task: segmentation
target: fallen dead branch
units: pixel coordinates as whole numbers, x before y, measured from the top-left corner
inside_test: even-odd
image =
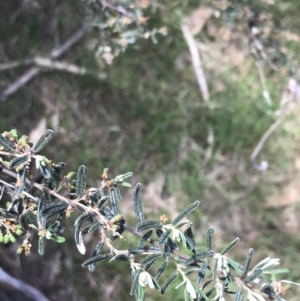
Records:
[[[264,134],[255,148],[250,157],[252,163],[254,168],[260,171],[266,171],[269,165],[267,161],[262,161],[259,163],[255,162],[257,157],[264,145],[266,141],[282,122],[288,114],[290,114],[293,108],[295,103],[300,101],[300,86],[295,79],[290,79],[288,85],[287,92],[283,93],[282,102],[283,103],[280,115],[278,117],[272,125],[268,129]]]
[[[6,100],[15,93],[22,87],[38,75],[42,70],[42,68],[38,66],[33,66],[22,75],[18,78],[5,89],[0,96],[0,100],[4,101]],[[87,31],[86,27],[82,27],[73,35],[62,45],[60,47],[56,48],[51,52],[49,56],[49,60],[55,61],[64,54],[78,42],[83,38]],[[19,66],[23,62],[23,66],[25,63],[30,64],[29,60],[24,60],[24,61],[11,63],[10,68],[14,68]],[[10,64],[5,64],[4,68],[8,68]]]
[[[97,77],[100,79],[106,78],[104,73],[98,73],[76,65],[64,62],[59,62],[51,60],[53,59],[38,56],[32,59],[28,59],[20,61],[7,63],[5,64],[0,64],[0,70],[5,70],[19,67],[25,65],[32,64],[37,66],[38,67],[44,68],[45,69],[39,71],[58,70],[68,72],[73,74],[82,75],[92,75]]]
[[[204,101],[208,102],[210,97],[207,83],[203,69],[201,60],[199,52],[197,46],[196,42],[187,25],[183,24],[182,23],[181,28],[181,29],[188,45],[191,56],[194,71],[197,79],[198,85]]]

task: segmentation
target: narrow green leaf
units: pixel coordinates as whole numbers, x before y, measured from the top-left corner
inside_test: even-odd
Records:
[[[24,156],[17,157],[11,160],[9,166],[7,166],[11,169],[15,169],[14,168],[19,166],[26,162],[27,162],[29,157],[26,155],[22,155]]]
[[[165,261],[162,265],[158,270],[154,278],[156,279],[154,280],[158,280],[163,272],[164,272],[167,267],[168,263],[168,262]]]
[[[87,232],[88,234],[89,225],[80,230],[80,227],[77,225],[75,228],[74,238],[75,238],[76,245],[78,249],[81,254],[85,254],[86,250],[83,240],[83,234],[84,236]],[[79,228],[79,232],[78,234],[78,230]]]
[[[138,244],[139,246],[143,246],[151,236],[153,232],[153,230],[150,230],[144,234],[140,239]]]
[[[158,241],[159,246],[160,245],[164,244],[166,240],[170,234],[172,230],[170,229],[169,229],[165,231],[160,237]]]
[[[104,245],[104,243],[105,242],[101,241],[95,246],[94,252],[93,250],[92,257],[93,257],[99,254],[101,251]]]
[[[205,258],[213,256],[214,252],[209,250],[204,250],[206,251],[203,251],[199,253],[195,254],[185,261],[184,265],[187,266],[191,265],[192,264]]]
[[[152,281],[156,290],[160,291],[160,286],[155,278],[151,277],[152,279]]]
[[[27,210],[26,213],[26,217],[28,221],[28,223],[34,225],[37,229],[38,227],[37,220],[37,216],[30,210]]]
[[[191,212],[197,207],[199,206],[200,202],[201,201],[196,201],[192,203],[185,208],[185,209],[173,220],[172,225],[176,226],[175,225],[178,223]]]
[[[115,215],[119,214],[118,203],[115,191],[113,188],[110,188],[109,190],[109,194],[110,198],[112,211],[114,212],[114,216]]]
[[[76,188],[76,192],[77,198],[81,198],[83,196],[85,188],[86,188],[87,176],[87,169],[85,165],[81,165],[78,169],[77,173]]]
[[[91,213],[89,212],[85,212],[79,216],[76,220],[74,225],[75,227],[74,236],[75,242],[80,253],[85,254],[85,248],[82,239],[81,227],[84,221],[87,217],[91,216]],[[87,233],[90,227],[91,226],[88,226]]]
[[[132,281],[132,285],[131,287],[130,294],[132,297],[135,293],[136,292],[138,291],[139,283],[139,278],[141,271],[141,269],[140,269],[136,271],[134,275],[134,277]]]
[[[41,255],[45,254],[44,253],[44,245],[45,247],[44,237],[40,236],[39,235],[38,248],[38,253]]]
[[[122,200],[122,196],[119,188],[116,184],[115,186],[114,184],[113,189],[115,193],[116,200],[117,202],[121,202]]]
[[[242,301],[241,296],[241,294],[242,290],[240,286],[238,286],[235,296],[234,301]]]
[[[164,253],[166,260],[167,261],[171,261],[172,258],[170,246],[167,244],[165,244],[164,247]]]
[[[145,271],[149,269],[152,264],[160,257],[163,255],[161,254],[152,254],[148,256],[143,259],[140,263],[143,267]]]
[[[189,248],[194,251],[196,252],[198,249],[198,248],[195,241],[193,232],[191,226],[190,226],[184,231],[184,235],[186,239],[188,248]]]
[[[54,211],[56,212],[61,211],[67,208],[68,206],[68,204],[64,202],[58,201],[60,202],[54,202],[44,205],[42,209],[41,207],[40,213],[44,215],[48,215],[50,211],[51,212]]]
[[[16,146],[5,137],[1,134],[0,135],[0,145],[4,147],[7,151],[12,152],[14,152],[16,148]]]
[[[7,207],[6,211],[11,213],[13,214],[17,214],[19,213],[19,209],[20,199],[17,197],[13,197],[11,202],[9,206]],[[3,194],[4,188],[3,185],[0,189],[0,201]]]
[[[79,225],[80,228],[86,218],[90,217],[91,215],[92,217],[92,213],[88,211],[83,213],[76,219],[76,220],[74,224],[75,227]]]
[[[143,231],[147,230],[160,228],[162,227],[162,223],[157,221],[145,221],[137,225],[137,231]]]
[[[221,255],[223,255],[230,251],[239,241],[240,240],[238,237],[229,244],[221,251]]]
[[[234,269],[238,276],[241,276],[243,273],[239,267],[239,264],[230,258],[227,257],[226,259],[232,268]]]
[[[182,221],[178,223],[174,226],[177,230],[178,229],[183,226],[191,223],[188,221]]]
[[[202,265],[198,274],[198,283],[201,288],[203,284],[205,279],[205,275],[208,267],[208,261],[205,257],[205,259],[203,259]]]
[[[138,298],[137,296],[138,301],[144,301],[145,295],[145,288],[143,286],[139,285],[138,286],[138,292],[137,294]]]
[[[137,247],[132,247],[128,249],[128,252],[131,254],[135,255],[142,254],[147,251],[147,248],[144,248],[147,246],[139,246]]]
[[[156,233],[158,237],[159,237],[164,233],[162,229],[156,229]]]
[[[59,228],[61,224],[60,220],[57,219],[53,224],[47,227],[47,231],[51,232],[52,233],[53,233]]]
[[[88,231],[90,233],[96,230],[97,229],[98,229],[103,226],[102,225],[100,222],[97,222],[92,225],[90,227]]]
[[[189,292],[188,294],[186,287],[184,290],[184,295],[185,301],[190,301],[190,299]]]
[[[210,289],[206,294],[207,297],[209,297],[214,293],[215,289],[215,287],[214,287]],[[212,280],[208,280],[205,284],[208,284],[212,282]]]
[[[48,180],[51,179],[51,173],[49,169],[44,165],[40,164],[39,167],[39,169],[43,177]]]
[[[99,203],[98,199],[96,195],[89,195],[91,202],[91,206],[94,207],[99,205]]]
[[[144,221],[144,217],[142,205],[142,184],[138,183],[137,183],[134,190],[132,199],[133,201],[133,205],[134,209],[138,222],[138,224],[142,224]]]
[[[265,270],[264,269],[263,274],[273,274],[273,275],[285,273],[289,273],[289,270],[284,268],[279,269]]]
[[[248,254],[245,265],[245,269],[243,275],[243,277],[248,273],[250,264],[251,262],[252,257],[253,253],[254,250],[251,247],[248,252]]]
[[[128,172],[128,173],[117,176],[115,179],[117,183],[121,183],[127,178],[132,176],[133,174],[132,172]]]
[[[27,212],[23,213],[19,216],[18,221],[18,222],[21,226],[24,231],[26,231],[30,230],[29,223],[28,219],[26,217],[26,213]]]
[[[178,274],[177,272],[174,274],[166,280],[166,282],[162,285],[161,290],[161,294],[164,294],[169,285],[175,280]]]
[[[192,284],[196,292],[199,293],[202,298],[200,299],[203,300],[209,300],[207,296],[204,292],[202,292],[204,291],[197,286],[198,285]]]
[[[258,268],[252,272],[252,273],[243,281],[247,284],[258,278],[262,273],[262,270]]]
[[[100,254],[102,249],[104,245],[104,242],[102,241],[100,241],[96,246],[93,251],[91,256],[92,258]],[[89,271],[93,272],[95,270],[96,264],[97,263],[93,263],[89,265],[88,266]]]
[[[119,254],[117,255],[116,255],[109,260],[109,262],[111,262],[117,260],[124,262],[128,262],[129,260],[129,256],[125,254]]]
[[[194,267],[196,268],[191,268],[187,270],[186,270],[184,274],[187,275],[188,275],[194,272],[198,272],[202,269],[199,267]]]
[[[52,240],[58,243],[62,243],[65,242],[65,238],[61,236],[55,235],[52,234],[51,237]]]
[[[68,206],[68,204],[63,202],[51,202],[53,203],[46,204],[41,210],[41,215],[45,217],[47,221],[49,219],[56,214],[62,213]]]
[[[45,193],[42,193],[42,194],[39,200],[38,201],[37,212],[37,216],[38,228],[41,230],[45,229],[46,225],[46,218],[41,213],[42,208],[46,205],[47,197],[46,199]]]
[[[178,250],[178,247],[176,243],[169,237],[168,236],[166,244],[169,246],[171,252],[175,251],[173,250]]]
[[[104,205],[101,212],[108,220],[111,220],[115,215],[113,211],[107,206],[109,205]]]
[[[37,153],[41,151],[49,142],[53,137],[54,133],[52,130],[48,129],[46,131],[40,138],[36,144],[34,148],[34,152]]]
[[[101,254],[93,257],[85,261],[82,265],[82,267],[85,267],[89,265],[97,262],[102,261],[111,257],[112,257],[112,254],[111,253],[107,253],[105,254]]]
[[[209,228],[207,231],[206,241],[207,247],[208,250],[212,250],[212,242],[214,231],[214,229],[213,228]]]

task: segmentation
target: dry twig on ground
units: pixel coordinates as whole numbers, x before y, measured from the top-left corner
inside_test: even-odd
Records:
[[[42,71],[41,67],[35,66],[29,69],[6,88],[2,93],[0,97],[2,101],[6,100],[15,93],[22,87],[38,75]],[[58,59],[83,38],[87,31],[86,27],[82,27],[73,35],[62,45],[60,47],[56,48],[51,52],[49,56],[49,60],[53,61]],[[18,66],[18,62],[13,62],[15,63],[11,63],[12,68]],[[28,60],[24,60],[23,63],[32,63]],[[9,64],[5,64],[7,69],[8,65]]]

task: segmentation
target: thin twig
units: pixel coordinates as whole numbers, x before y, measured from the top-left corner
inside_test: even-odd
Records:
[[[267,86],[266,78],[263,70],[262,63],[261,61],[257,60],[256,64],[257,64],[258,69],[261,82],[263,89],[263,96],[265,99],[268,105],[271,106],[273,103],[268,89]]]
[[[258,164],[256,161],[256,158],[259,153],[263,147],[266,141],[269,137],[276,129],[282,122],[291,110],[290,111],[291,107],[289,102],[280,115],[276,120],[268,129],[264,134],[250,156],[250,159],[253,165],[257,170],[261,171],[265,171],[268,167],[269,166],[267,161],[262,161]]]
[[[276,129],[282,122],[287,115],[291,112],[294,103],[299,102],[300,98],[300,87],[297,82],[293,79],[290,79],[288,85],[288,93],[291,95],[284,94],[283,99],[283,101],[286,101],[283,106],[281,112],[279,116],[275,121],[268,129],[264,134],[250,156],[250,159],[254,167],[255,168],[260,171],[265,171],[268,167],[268,162],[266,161],[262,161],[259,165],[256,161],[256,158],[263,147],[266,141],[269,137]],[[291,99],[289,98],[292,97]]]
[[[49,69],[53,69],[67,72],[78,75],[91,75],[95,76],[100,79],[104,79],[106,74],[102,73],[98,73],[76,65],[64,62],[56,62],[51,59],[39,56],[32,59],[28,59],[4,64],[0,64],[0,70],[6,70],[29,64],[34,64],[38,67],[40,67],[44,69],[40,71],[48,71],[45,68]]]
[[[64,54],[71,48],[76,44],[84,37],[87,32],[87,28],[88,27],[84,26],[81,28],[64,43],[64,44],[59,47],[54,49],[50,54],[50,58],[53,60],[55,60],[59,58]]]
[[[205,102],[208,102],[210,97],[207,83],[203,69],[201,60],[199,52],[195,40],[186,24],[181,24],[181,29],[188,45],[192,60],[193,67],[197,80],[200,91]]]
[[[98,73],[87,69],[83,67],[76,66],[76,65],[64,62],[55,62],[50,59],[41,57],[35,57],[34,62],[37,66],[45,68],[54,69],[67,72],[78,75],[91,75],[95,76],[100,79],[104,79],[106,74],[102,73]]]
[[[32,64],[34,60],[32,59],[26,59],[24,60],[16,61],[0,64],[0,71],[3,71],[16,68],[22,66],[24,66]]]
[[[35,202],[37,203],[38,202],[38,198],[33,196],[30,194],[26,192],[23,192],[24,195],[31,199]],[[15,185],[11,184],[8,183],[0,179],[0,183],[1,183],[5,186],[9,187],[13,189],[15,188]]]
[[[26,84],[34,78],[42,71],[41,68],[37,67],[32,67],[23,74],[7,87],[3,92],[0,97],[0,100],[4,101],[6,100],[20,89],[20,88]],[[52,60],[55,60],[59,58],[73,46],[82,39],[87,31],[87,27],[83,27],[79,30],[67,40],[64,44],[59,47],[54,49],[49,55]]]
[[[4,101],[8,99],[8,97],[9,97],[14,94],[23,86],[33,79],[33,78],[39,74],[40,70],[38,67],[32,67],[12,83],[9,87],[4,90],[0,98],[0,100]]]
[[[98,0],[98,2],[102,5],[104,9],[107,7],[112,10],[116,11],[121,14],[130,18],[132,18],[132,15],[122,6],[121,5],[115,6],[111,4],[105,0]]]

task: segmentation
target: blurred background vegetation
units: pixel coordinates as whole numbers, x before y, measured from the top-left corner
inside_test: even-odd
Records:
[[[15,128],[24,135],[30,133],[32,139],[44,132],[45,127],[55,129],[55,138],[46,150],[48,157],[67,163],[67,171],[76,170],[82,163],[88,167],[90,184],[97,185],[104,167],[109,167],[112,175],[133,171],[134,176],[130,183],[142,182],[144,186],[144,211],[153,219],[164,213],[171,218],[188,203],[197,199],[201,201],[200,209],[191,215],[200,244],[208,226],[215,229],[215,247],[219,249],[238,235],[242,240],[232,256],[243,261],[249,247],[253,247],[257,261],[267,256],[281,258],[282,265],[290,269],[288,279],[299,282],[299,241],[300,157],[299,147],[300,137],[299,102],[284,98],[284,102],[293,102],[292,110],[267,141],[258,157],[258,161],[267,160],[270,168],[263,172],[255,170],[250,161],[251,153],[265,132],[280,115],[284,106],[283,95],[291,78],[299,80],[300,31],[299,14],[300,4],[298,0],[200,1],[152,1],[157,7],[148,20],[149,28],[167,28],[167,36],[157,35],[157,44],[150,39],[140,39],[117,56],[109,64],[94,50],[99,38],[98,30],[93,29],[86,33],[83,39],[62,56],[59,61],[86,68],[90,75],[76,75],[53,69],[47,69],[12,95],[0,101],[0,131]],[[18,257],[12,247],[2,248],[14,274],[42,290],[50,300],[129,300],[130,281],[128,265],[100,264],[93,274],[81,267],[83,257],[78,254],[70,231],[68,242],[62,245],[48,243],[44,258],[34,254],[28,258]],[[52,49],[60,45],[83,24],[91,12],[87,0],[11,0],[0,2],[0,65],[39,56],[47,57]],[[188,46],[180,27],[186,19],[201,56],[210,96],[205,102],[198,87]],[[28,70],[28,65],[0,71],[0,91],[5,91],[14,81]],[[123,215],[129,225],[135,226],[131,204],[131,190],[124,189]],[[267,58],[261,60],[261,70],[258,65],[258,57],[253,54],[253,32],[264,47]],[[181,300],[182,296],[176,291],[168,290],[168,299]],[[296,300],[297,290],[293,287],[287,292],[289,300]],[[161,300],[161,296],[156,292],[149,292],[147,300]],[[118,242],[128,245],[136,244],[136,239],[126,235],[126,242]],[[89,237],[86,242],[91,248],[97,242],[97,237]],[[148,1],[139,1],[147,5]]]

